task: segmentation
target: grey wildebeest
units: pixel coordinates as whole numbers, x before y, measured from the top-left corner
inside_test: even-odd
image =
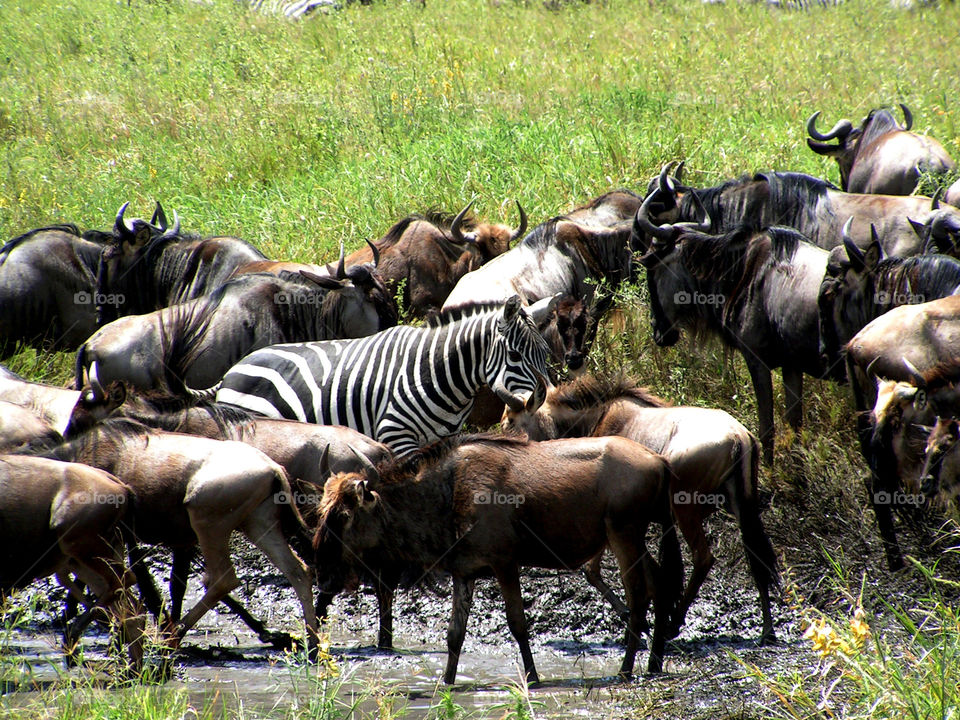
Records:
[[[646,550],[646,530],[651,522],[663,523],[672,532],[668,464],[659,456],[624,437],[590,438],[533,443],[501,436],[474,436],[455,442],[440,442],[403,464],[332,476],[326,485],[321,520],[314,541],[321,589],[338,592],[358,562],[373,571],[400,566],[437,568],[453,575],[452,613],[447,635],[448,657],[443,679],[448,684],[455,680],[476,578],[494,574],[505,600],[508,625],[519,646],[527,679],[537,681],[521,594],[519,568],[539,567],[574,570],[609,546],[616,555],[629,607],[627,646],[620,672],[625,677],[632,673],[649,592],[653,594],[656,617],[648,666],[649,672],[660,672],[669,612],[673,601],[666,583],[659,583],[660,568]]]
[[[230,557],[230,535],[239,529],[287,578],[302,606],[309,644],[315,647],[317,627],[311,592],[312,573],[292,551],[287,539],[303,551],[309,534],[292,500],[292,494],[285,470],[256,449],[242,442],[217,440],[153,430],[126,419],[108,421],[44,453],[47,457],[92,465],[114,474],[130,488],[130,511],[123,526],[129,546],[142,543],[189,550],[198,545],[204,561],[204,594],[177,625],[167,641],[175,647],[203,615],[240,584]],[[152,578],[137,577],[141,590],[153,586]]]
[[[172,226],[168,226],[165,216],[159,207],[151,223],[138,219],[123,218],[128,204],[124,203],[118,212],[111,239],[101,256],[97,272],[97,296],[123,298],[123,302],[98,306],[98,320],[102,325],[124,315],[146,313],[198,297],[213,291],[229,279],[238,266],[266,258],[260,251],[239,238],[222,236],[205,238],[180,232],[180,225],[176,215]]]
[[[75,405],[80,396],[80,392],[36,382],[28,381],[0,364],[0,399],[24,408],[36,415],[44,422],[61,434],[65,432]]]
[[[295,502],[309,524],[318,511],[324,483],[331,472],[355,472],[362,469],[357,453],[376,464],[389,460],[390,452],[385,446],[354,430],[338,426],[323,426],[289,420],[264,418],[235,407],[204,402],[192,405],[182,397],[129,394],[122,383],[113,383],[102,394],[83,392],[75,408],[66,432],[68,437],[83,433],[109,418],[127,418],[164,431],[184,433],[213,439],[239,441],[254,447],[284,468],[290,480]],[[178,548],[174,553],[170,578],[170,618],[175,621],[179,619],[194,548]],[[277,643],[285,641],[278,634],[270,632],[228,595],[223,601],[246,622],[264,642]],[[392,596],[381,601],[379,647],[392,648]],[[148,604],[153,612],[159,612],[159,597],[154,590],[148,590],[152,595]],[[321,598],[317,616],[324,617],[330,598]]]
[[[402,307],[415,317],[423,317],[446,306],[444,302],[460,279],[508,250],[510,243],[522,237],[527,227],[527,217],[519,203],[520,223],[517,228],[491,223],[477,223],[468,214],[472,202],[454,217],[438,212],[429,212],[423,215],[411,215],[395,223],[381,239],[346,256],[346,265],[372,262],[379,253],[378,269],[393,297],[400,293]]]
[[[146,314],[122,317],[102,327],[81,346],[76,358],[76,385],[82,387],[85,373],[94,391],[111,382],[121,381],[143,390],[163,388],[178,393],[209,388],[239,359],[256,349],[278,343],[365,336],[397,324],[395,306],[380,280],[364,266],[351,267],[349,281],[303,273],[263,273],[239,275],[209,294]]]
[[[761,642],[775,640],[770,605],[770,588],[778,583],[777,558],[761,521],[758,500],[759,442],[745,427],[723,410],[694,407],[674,407],[623,377],[604,381],[587,375],[571,383],[550,389],[543,404],[534,413],[505,411],[503,429],[523,431],[532,441],[571,437],[620,435],[635,441],[666,458],[672,470],[671,489],[674,505],[690,505],[676,517],[677,527],[689,545],[693,560],[693,571],[672,620],[671,634],[675,634],[683,624],[686,612],[715,561],[702,522],[718,508],[725,508],[737,519],[749,566],[759,593],[763,627]],[[599,588],[599,557],[588,571],[588,579]]]
[[[11,240],[0,248],[0,334],[0,354],[11,352],[18,341],[43,345],[55,350],[74,350],[96,329],[97,267],[107,234],[92,231],[82,234],[75,225],[57,225],[32,230]]]
[[[679,224],[655,226],[644,216],[653,195],[648,197],[636,218],[635,243],[647,251],[640,261],[646,268],[654,343],[663,348],[678,343],[682,327],[698,335],[714,335],[743,355],[757,396],[759,435],[767,464],[773,461],[774,439],[772,369],[781,367],[786,399],[786,418],[793,428],[801,426],[803,373],[824,378],[827,369],[820,358],[817,296],[827,263],[828,252],[807,242],[801,234],[790,228],[774,227],[758,232],[744,226],[721,235],[710,235]],[[655,238],[648,246],[646,237]]]
[[[88,604],[91,613],[96,606],[104,607],[119,620],[122,640],[127,643],[133,669],[138,668],[142,654],[142,618],[138,618],[128,595],[129,579],[123,562],[123,547],[118,528],[129,507],[129,489],[110,473],[82,464],[13,455],[0,455],[0,597],[5,597],[9,591],[26,587],[34,580],[55,574],[60,582],[75,598]],[[83,617],[64,633],[68,654],[88,618]],[[95,601],[91,601],[72,578],[71,574],[92,591]]]
[[[604,281],[615,287],[622,281],[632,279],[633,269],[629,220],[639,207],[642,199],[630,192],[621,190],[608,193],[573,211],[567,216],[559,216],[537,226],[514,248],[487,263],[481,268],[463,276],[445,300],[443,307],[448,308],[472,302],[500,302],[518,294],[526,304],[562,293],[589,300],[597,283]]]
[[[842,253],[833,250],[819,293],[821,349],[831,367],[843,367],[842,349],[869,322],[892,309],[901,305],[927,302],[960,292],[960,261],[946,255],[922,255],[905,258],[897,257],[883,258],[879,243],[875,240],[863,251],[846,237]]]
[[[853,218],[849,233],[856,244],[863,249],[873,240],[872,225],[881,242],[884,254],[904,256],[918,254],[929,241],[939,246],[957,245],[956,228],[960,228],[960,209],[942,206],[930,198],[844,193],[827,181],[797,173],[766,172],[731,180],[711,188],[696,189],[678,184],[667,174],[671,165],[665,165],[655,188],[647,197],[651,202],[649,213],[655,224],[698,221],[702,216],[701,206],[706,208],[713,232],[724,232],[745,225],[757,230],[774,225],[793,227],[814,244],[829,250],[842,244],[842,228],[849,218]],[[924,240],[925,227],[937,231]]]
[[[818,154],[834,158],[839,166],[841,187],[845,192],[909,196],[916,188],[921,172],[944,173],[954,169],[955,163],[940,143],[931,137],[911,132],[913,118],[907,106],[901,102],[905,125],[900,125],[891,113],[883,108],[871,110],[856,129],[849,120],[839,120],[829,132],[821,133],[815,128],[820,112],[816,112],[807,120],[808,146]],[[829,144],[836,139],[837,144]]]
[[[276,345],[253,352],[229,370],[216,389],[216,400],[273,417],[351,427],[389,446],[398,456],[408,454],[425,444],[458,432],[469,414],[477,392],[484,383],[508,406],[522,405],[548,371],[546,363],[548,348],[516,295],[505,303],[471,305],[444,311],[422,327],[400,326],[360,339]]]

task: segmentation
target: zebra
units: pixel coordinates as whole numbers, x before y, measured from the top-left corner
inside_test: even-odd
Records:
[[[351,427],[388,446],[400,458],[422,446],[458,432],[473,406],[474,396],[484,383],[511,409],[534,405],[544,395],[536,390],[550,382],[546,379],[548,347],[516,295],[505,302],[472,304],[444,310],[422,327],[397,326],[364,338],[274,345],[252,352],[227,371],[216,390],[216,401],[244,408],[264,416]]]

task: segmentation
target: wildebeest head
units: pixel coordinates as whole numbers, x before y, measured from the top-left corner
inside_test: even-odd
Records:
[[[910,219],[908,220],[922,242],[923,253],[937,253],[960,258],[960,211],[951,205],[941,206],[939,200],[942,193],[940,188],[931,200],[931,213],[923,223]]]
[[[526,214],[519,202],[516,202],[520,218],[519,226],[515,229],[503,224],[485,223],[474,225],[470,230],[464,230],[463,221],[473,204],[472,200],[454,219],[450,228],[450,233],[454,241],[466,247],[473,247],[478,254],[482,264],[507,251],[511,243],[523,237],[528,223]]]
[[[912,116],[907,106],[901,103],[905,121],[904,127],[900,125],[889,111],[883,108],[872,110],[862,122],[859,128],[855,128],[850,121],[845,119],[838,121],[830,131],[821,134],[816,128],[816,123],[821,111],[816,111],[808,120],[806,126],[808,134],[807,143],[811,150],[821,155],[832,157],[838,162],[841,180],[841,187],[844,191],[848,190],[851,171],[857,159],[861,145],[876,139],[885,134],[898,131],[909,131],[912,126]],[[831,140],[836,140],[837,144],[829,144]]]
[[[504,304],[502,314],[498,322],[498,333],[493,351],[488,354],[484,369],[487,386],[508,406],[516,409],[530,405],[529,401],[543,400],[538,396],[539,388],[550,384],[545,380],[548,374],[547,361],[548,347],[535,325],[521,305],[520,297],[514,296]]]
[[[882,256],[881,246],[875,228],[871,225],[872,243],[863,251],[849,237],[851,217],[843,227],[843,246],[836,248],[831,252],[818,297],[820,321],[820,352],[827,366],[832,366],[839,361],[842,349],[851,338],[875,316],[873,309],[878,300],[875,283],[877,268]]]
[[[697,283],[682,262],[678,243],[684,232],[690,230],[709,231],[710,225],[704,210],[702,222],[666,223],[655,224],[651,220],[651,210],[663,195],[659,190],[648,194],[634,219],[631,247],[637,248],[643,253],[638,262],[646,268],[647,283],[650,299],[651,323],[654,342],[661,347],[669,347],[679,342],[679,327],[689,320],[689,312],[678,312],[678,306],[683,305],[684,298],[692,297],[697,290]],[[698,304],[695,308],[705,307]]]
[[[368,334],[392,327],[398,323],[399,317],[396,301],[387,288],[377,269],[379,262],[379,252],[374,244],[367,242],[373,253],[373,262],[355,264],[345,268],[344,246],[341,242],[339,259],[335,272],[328,264],[329,276],[322,276],[302,269],[299,274],[326,289],[346,288],[351,284],[361,293],[362,299],[359,307],[354,311],[361,313],[363,320],[362,325],[377,328]]]
[[[960,475],[960,447],[957,442],[960,438],[960,424],[955,418],[938,417],[927,439],[924,464],[920,476],[920,490],[928,498],[934,498],[943,490],[956,497],[956,482]]]
[[[127,390],[125,384],[121,382],[113,382],[104,387],[95,388],[87,385],[82,389],[63,434],[68,439],[81,435],[107,419],[119,408],[123,405],[127,397]]]

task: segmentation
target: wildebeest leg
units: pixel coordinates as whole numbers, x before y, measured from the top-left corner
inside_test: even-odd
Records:
[[[698,506],[691,504],[674,506],[676,517],[676,524],[688,545],[692,555],[693,567],[682,597],[674,612],[669,634],[670,638],[676,637],[685,621],[685,616],[690,606],[697,596],[700,587],[706,578],[715,560],[703,526],[703,517]]]
[[[378,576],[375,582],[375,591],[378,603],[379,617],[378,640],[378,650],[389,650],[393,649],[392,616],[392,608],[394,593],[392,588]]]
[[[220,601],[225,605],[247,625],[258,637],[260,641],[278,650],[290,649],[293,645],[293,640],[289,634],[279,631],[272,631],[261,621],[245,608],[239,600],[228,594]]]
[[[771,371],[756,359],[747,359],[747,364],[751,377],[757,399],[759,439],[762,444],[765,464],[773,465],[774,447],[773,392]]]
[[[169,586],[171,603],[170,620],[174,623],[178,622],[181,616],[183,602],[190,573],[191,566],[197,550],[193,547],[175,548],[172,553],[171,570],[169,581]]]
[[[895,485],[891,486],[876,474],[872,472],[869,478],[864,483],[877,519],[878,527],[890,571],[894,572],[903,568],[905,563],[898,542],[894,525],[891,499],[897,490]]]
[[[507,622],[510,629],[519,646],[525,674],[528,682],[535,683],[540,682],[538,677],[529,643],[529,633],[524,611],[518,569],[515,565],[495,568],[494,572],[500,586],[501,593],[505,602]]]
[[[204,563],[203,583],[206,591],[197,603],[192,607],[178,624],[170,642],[170,646],[177,647],[187,632],[213,607],[225,596],[239,585],[239,580],[236,575],[229,553],[229,530],[218,531],[212,528],[198,528],[194,525]]]
[[[650,573],[655,565],[643,542],[646,527],[634,526],[633,530],[640,529],[639,537],[633,537],[627,533],[617,533],[610,536],[609,544],[616,557],[622,582],[624,586],[629,613],[625,652],[619,673],[621,677],[628,678],[632,676],[641,633],[640,620],[646,610],[648,602],[648,589],[654,589],[656,577]],[[661,671],[666,619],[658,613],[658,619],[655,623],[655,634],[660,645],[659,649],[652,641],[649,663],[649,672],[657,672]]]
[[[465,637],[467,621],[472,603],[475,581],[467,580],[455,575],[453,579],[452,606],[451,616],[448,627],[447,638],[448,655],[446,667],[443,678],[444,684],[454,684],[462,645]]]
[[[620,599],[615,592],[604,580],[601,573],[601,563],[603,552],[599,553],[582,568],[583,574],[588,583],[598,590],[603,598],[611,605],[622,621],[626,623],[629,617],[629,611],[626,605]],[[646,625],[644,617],[644,627]]]
[[[155,618],[160,618],[163,608],[163,601],[154,579],[146,565],[145,560],[148,551],[142,545],[130,545],[128,551],[130,567],[135,576],[137,585],[140,591],[141,598],[147,609]]]
[[[783,367],[781,371],[783,379],[785,402],[785,417],[792,429],[797,430],[802,426],[803,415],[802,403],[803,373],[794,367]]]

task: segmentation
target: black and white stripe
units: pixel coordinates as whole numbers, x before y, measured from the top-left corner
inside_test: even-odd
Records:
[[[267,416],[351,427],[387,445],[400,456],[428,443],[457,432],[468,415],[479,387],[485,383],[506,403],[517,406],[536,386],[539,375],[546,376],[547,347],[516,297],[507,302],[448,309],[424,327],[398,326],[361,339],[275,345],[251,353],[226,373],[216,395],[217,401],[242,407]]]

